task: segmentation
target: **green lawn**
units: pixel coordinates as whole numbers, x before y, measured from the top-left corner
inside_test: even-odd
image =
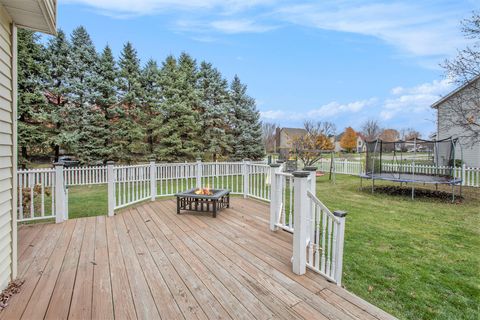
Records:
[[[332,210],[348,210],[344,257],[344,274],[343,283],[348,290],[402,319],[478,319],[478,311],[480,300],[480,222],[480,190],[465,190],[465,200],[460,205],[417,198],[414,202],[409,197],[391,196],[378,193],[372,194],[367,186],[364,191],[359,191],[359,179],[351,176],[337,175],[336,184],[332,185],[325,176],[317,180],[317,196]]]
[[[337,174],[335,185],[330,183],[327,176],[317,179],[317,195],[332,210],[345,210],[349,212],[346,227],[343,283],[348,290],[402,319],[478,319],[478,312],[480,297],[480,189],[464,189],[465,199],[460,205],[419,198],[412,202],[409,197],[391,196],[378,193],[371,194],[368,181],[364,181],[365,191],[359,191],[359,178]],[[69,209],[71,218],[103,214],[107,213],[106,186],[69,187]],[[387,185],[386,181],[377,185]]]

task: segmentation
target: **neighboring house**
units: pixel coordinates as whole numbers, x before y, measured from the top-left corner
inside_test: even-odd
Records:
[[[357,137],[357,144],[356,151],[357,153],[361,153],[366,152],[366,140],[364,136],[359,132],[356,133]]]
[[[356,148],[353,150],[357,153],[361,153],[366,152],[366,143],[365,145],[366,140],[362,134],[358,132],[356,133],[357,137],[357,141]],[[343,132],[335,137],[334,138],[334,151],[337,152],[342,152],[346,151],[343,147],[342,149],[340,142],[342,138],[343,134]]]
[[[463,160],[467,167],[480,167],[480,141],[476,141],[473,143],[462,136],[463,129],[459,126],[453,126],[449,120],[452,117],[457,117],[461,116],[450,111],[453,103],[480,103],[474,99],[469,99],[474,93],[477,97],[479,92],[471,93],[475,90],[479,90],[480,82],[480,76],[458,88],[432,105],[432,108],[437,109],[437,127],[436,138],[439,140],[451,137],[458,138],[460,146],[455,150],[457,160],[461,158],[461,154],[463,153]],[[480,124],[480,115],[478,114],[466,115],[473,121]]]
[[[343,135],[343,133],[340,134],[334,137],[334,151],[337,152],[342,152],[346,150],[341,147],[340,141]]]
[[[17,46],[17,26],[51,34],[56,34],[56,0],[0,0],[0,290],[6,287],[9,281],[16,278],[17,268],[17,227],[16,218],[17,212],[16,208],[17,190],[16,172],[17,160],[17,132],[17,60],[16,52]]]
[[[295,139],[303,136],[307,134],[306,130],[302,128],[277,128],[276,135],[276,145],[279,155],[280,159],[288,159],[290,152],[294,151],[293,148],[293,143]]]

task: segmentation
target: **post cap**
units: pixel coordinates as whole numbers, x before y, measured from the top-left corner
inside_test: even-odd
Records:
[[[115,163],[116,162],[110,160],[105,163],[108,165],[114,165]]]
[[[337,210],[333,212],[333,215],[340,218],[344,218],[347,214],[347,211],[343,211]]]
[[[202,161],[202,158],[201,157],[197,157],[196,160],[197,161]]]
[[[305,178],[309,177],[310,173],[307,171],[295,171],[291,174],[295,177],[298,178]]]
[[[276,163],[272,163],[271,162],[270,167],[276,168],[281,166],[281,164]]]
[[[302,169],[305,171],[316,171],[317,169],[316,167],[312,166],[307,166]]]
[[[157,160],[154,158],[150,158],[149,160],[150,162],[154,162]]]
[[[252,160],[248,158],[244,158],[243,161],[247,162]]]

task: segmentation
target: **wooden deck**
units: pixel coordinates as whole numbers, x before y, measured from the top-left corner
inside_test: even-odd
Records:
[[[394,319],[390,315],[310,271],[304,277],[291,273],[291,249],[292,235],[282,231],[274,233],[268,230],[268,206],[256,201],[232,198],[232,208],[221,211],[216,219],[207,214],[187,212],[177,216],[173,200],[150,202],[120,211],[115,217],[109,218],[103,216],[70,220],[64,223],[26,226],[19,228],[19,277],[25,280],[20,292],[11,299],[7,308],[0,313],[1,319],[198,319]]]

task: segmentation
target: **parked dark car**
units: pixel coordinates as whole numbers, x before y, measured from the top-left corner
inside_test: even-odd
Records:
[[[80,162],[73,157],[71,156],[60,156],[58,159],[58,163],[63,164],[64,167],[72,167],[79,166]]]

